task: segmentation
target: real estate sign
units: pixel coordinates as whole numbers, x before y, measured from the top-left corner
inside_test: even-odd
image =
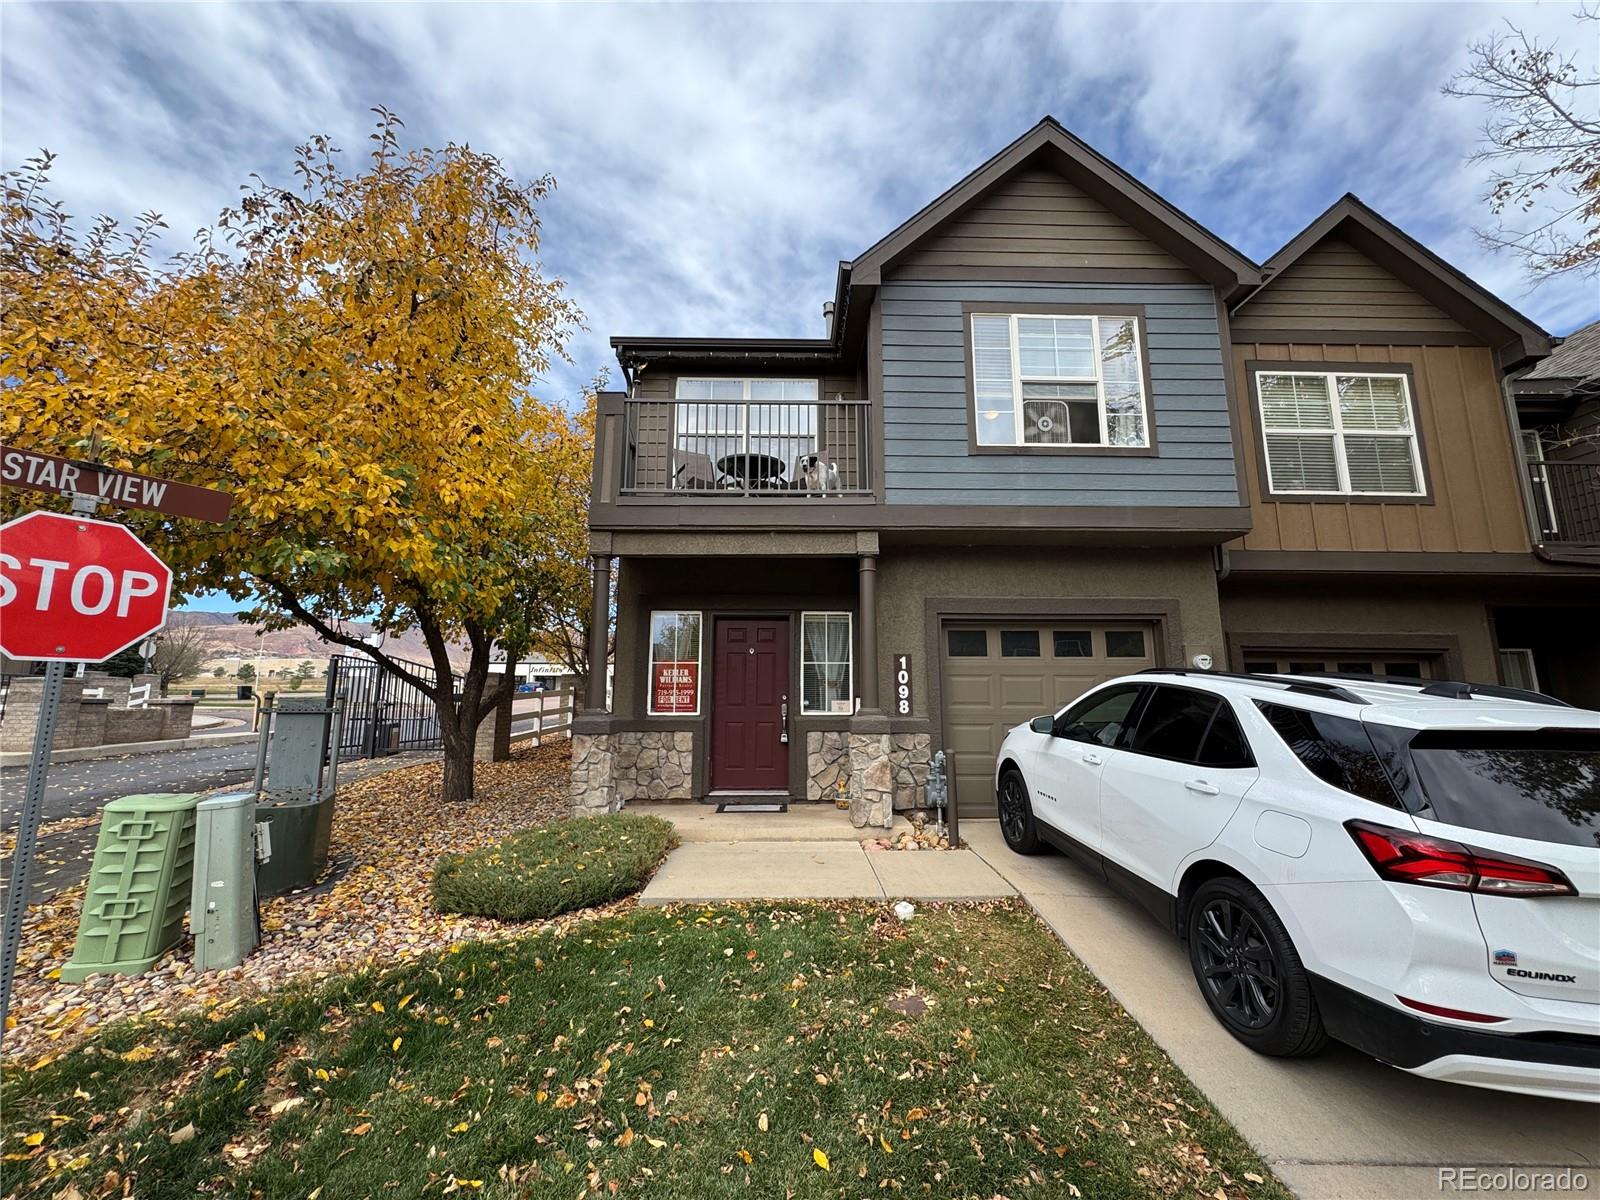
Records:
[[[693,714],[697,708],[699,662],[691,661],[659,661],[654,664],[651,711],[660,714],[682,713]]]

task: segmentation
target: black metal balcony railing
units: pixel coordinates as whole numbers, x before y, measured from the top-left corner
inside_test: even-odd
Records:
[[[624,453],[621,485],[624,495],[671,495],[710,500],[728,497],[862,498],[873,494],[869,470],[869,407],[866,402],[840,399],[812,404],[761,402],[681,402],[628,399],[623,406]]]
[[[1541,459],[1526,461],[1540,541],[1547,544],[1600,546],[1600,462],[1579,462]]]

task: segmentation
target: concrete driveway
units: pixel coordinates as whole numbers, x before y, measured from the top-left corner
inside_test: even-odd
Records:
[[[1181,945],[1140,909],[1058,854],[1020,857],[1007,850],[995,821],[974,821],[961,824],[967,844],[1011,883],[1303,1200],[1399,1200],[1473,1190],[1441,1180],[1441,1168],[1555,1170],[1580,1167],[1590,1194],[1600,1194],[1600,1106],[1530,1098],[1424,1080],[1384,1066],[1337,1043],[1312,1060],[1277,1060],[1259,1056],[1237,1043],[1214,1021],[1200,996]],[[1499,1187],[1496,1196],[1546,1196],[1551,1191]]]

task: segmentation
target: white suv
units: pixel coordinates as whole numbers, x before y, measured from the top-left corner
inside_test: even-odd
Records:
[[[1109,681],[1057,713],[1012,729],[998,754],[996,776],[1001,828],[1009,847],[1024,855],[1054,845],[1128,892],[1183,938],[1202,994],[1219,1022],[1239,1041],[1266,1055],[1315,1054],[1330,1036],[1420,1076],[1537,1095],[1600,1101],[1600,716],[1533,693],[1474,685],[1341,676],[1279,676],[1160,670]]]

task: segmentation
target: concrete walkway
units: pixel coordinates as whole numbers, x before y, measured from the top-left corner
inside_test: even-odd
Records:
[[[682,842],[669,856],[639,897],[644,905],[739,900],[852,899],[973,900],[1015,895],[1015,890],[970,850],[864,850],[862,841],[909,828],[902,818],[892,830],[852,828],[845,814],[828,806],[795,807],[786,813],[716,813],[713,806],[690,804],[650,805],[648,812],[673,821]]]
[[[970,821],[962,824],[963,837],[982,859],[1014,886],[1302,1200],[1404,1200],[1470,1190],[1441,1182],[1441,1168],[1557,1170],[1580,1167],[1587,1176],[1589,1195],[1600,1191],[1600,1110],[1591,1105],[1518,1096],[1424,1080],[1377,1063],[1338,1043],[1312,1059],[1286,1060],[1258,1056],[1229,1037],[1204,1006],[1181,944],[1134,904],[1112,893],[1104,882],[1055,853],[1025,859],[1008,850],[994,821]],[[1497,1196],[1535,1196],[1548,1192],[1494,1189]]]

